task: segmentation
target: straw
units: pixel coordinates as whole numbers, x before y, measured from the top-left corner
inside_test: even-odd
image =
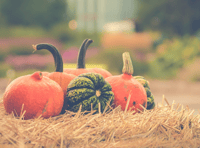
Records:
[[[32,147],[52,147],[56,148],[67,147],[194,147],[198,147],[200,144],[200,115],[198,114],[194,115],[194,111],[180,104],[175,104],[174,100],[171,105],[163,95],[163,101],[160,105],[156,105],[154,109],[150,110],[145,109],[139,113],[136,113],[129,108],[128,107],[128,101],[125,110],[123,112],[120,105],[113,109],[108,103],[102,114],[101,112],[101,104],[99,103],[98,111],[93,110],[91,103],[91,112],[82,112],[82,105],[76,113],[69,111],[62,115],[45,119],[41,117],[29,120],[24,120],[25,111],[23,111],[23,105],[19,117],[15,117],[13,113],[11,114],[6,113],[2,104],[0,107],[0,147],[23,147],[27,148]],[[130,95],[129,94],[128,100],[130,99]]]

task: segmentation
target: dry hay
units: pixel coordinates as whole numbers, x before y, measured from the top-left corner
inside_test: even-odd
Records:
[[[158,105],[152,110],[145,110],[143,112],[132,115],[133,111],[121,111],[120,105],[114,109],[108,106],[109,111],[105,113],[99,113],[93,114],[94,110],[87,114],[80,112],[75,113],[67,111],[64,115],[61,115],[47,119],[40,118],[29,120],[23,120],[23,114],[18,118],[13,116],[12,114],[8,115],[1,104],[0,107],[0,147],[52,147],[130,147],[193,147],[191,148],[200,147],[200,114],[194,115],[194,110],[190,110],[187,106],[185,109],[182,105],[180,105],[173,102],[171,106],[164,97],[162,104]]]

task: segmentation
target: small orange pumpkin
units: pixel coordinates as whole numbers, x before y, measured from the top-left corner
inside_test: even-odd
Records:
[[[87,73],[92,72],[101,74],[104,78],[111,76],[112,76],[112,74],[104,69],[98,68],[86,69],[85,64],[85,58],[86,50],[87,50],[89,45],[94,41],[90,39],[85,39],[82,44],[79,51],[77,65],[77,69],[64,69],[64,72],[73,74],[77,76],[83,73]]]
[[[53,45],[49,44],[36,44],[38,45],[33,45],[33,47],[35,50],[39,50],[46,49],[49,51],[50,51],[54,58],[56,70],[56,72],[54,72],[46,74],[46,76],[58,83],[61,87],[63,89],[64,95],[65,97],[66,93],[67,87],[71,80],[75,78],[76,76],[72,74],[63,73],[63,61],[61,56],[59,52]],[[43,73],[45,73],[44,71]]]
[[[64,99],[63,94],[62,88],[54,81],[42,75],[42,72],[36,72],[31,75],[27,75],[19,77],[12,81],[7,87],[4,93],[3,98],[3,102],[5,110],[9,113],[13,112],[15,116],[19,116],[23,111],[26,111],[24,115],[24,119],[28,119],[35,118],[41,115],[45,118],[50,118],[48,117],[59,115],[63,106]],[[22,111],[22,107],[23,105],[23,109]]]
[[[130,55],[128,52],[124,52],[126,53],[123,53],[123,71],[122,69],[123,74],[109,77],[105,79],[105,80],[109,82],[112,87],[112,91],[114,92],[114,107],[121,105],[122,110],[125,110],[126,105],[128,100],[129,94],[130,96],[130,101],[128,105],[128,109],[133,108],[130,110],[136,110],[134,111],[138,112],[138,109],[142,111],[143,109],[140,105],[140,104],[144,106],[145,109],[147,106],[147,97],[146,92],[143,86],[132,76],[133,72],[133,68],[131,60]]]

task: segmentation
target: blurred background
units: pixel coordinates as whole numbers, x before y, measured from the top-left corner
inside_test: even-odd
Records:
[[[53,57],[48,51],[44,50],[33,53],[32,44],[45,43],[49,43],[58,48],[63,58],[65,65],[76,64],[78,51],[80,46],[84,39],[89,38],[94,40],[87,52],[86,57],[86,63],[95,66],[100,64],[114,75],[121,74],[122,66],[122,53],[126,51],[130,52],[134,68],[134,75],[144,75],[150,82],[150,86],[156,102],[161,102],[164,95],[171,104],[174,99],[176,103],[180,103],[198,111],[200,103],[200,93],[199,89],[200,83],[200,70],[199,66],[200,62],[200,1],[196,0],[99,0],[36,0],[32,1],[22,0],[0,0],[0,98],[11,80],[23,75],[30,74],[37,70],[50,72],[55,70]]]

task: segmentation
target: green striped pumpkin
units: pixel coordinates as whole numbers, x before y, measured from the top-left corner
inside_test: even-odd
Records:
[[[99,102],[101,105],[101,112],[103,112],[107,104],[108,101],[110,104],[111,105],[114,99],[114,94],[112,91],[111,85],[106,81],[104,79],[102,75],[101,74],[93,73],[85,73],[80,75],[71,81],[68,86],[66,96],[66,100],[67,100],[64,104],[66,103],[67,109],[68,110],[75,112],[76,112],[79,110],[81,104],[82,106],[82,111],[91,111],[91,102],[93,110],[99,110]]]
[[[149,83],[143,76],[134,76],[135,79],[142,84],[146,91],[147,97],[147,108],[145,109],[149,110],[154,108],[155,106],[154,97],[150,90]]]

